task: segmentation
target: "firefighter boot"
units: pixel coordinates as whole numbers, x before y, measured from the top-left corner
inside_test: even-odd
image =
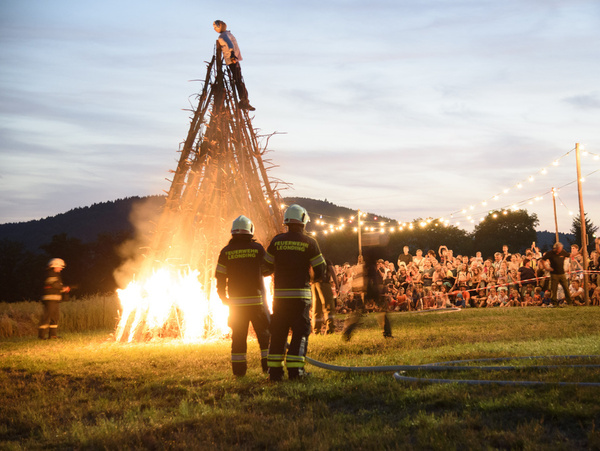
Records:
[[[47,339],[46,334],[46,328],[44,328],[40,327],[38,330],[38,338],[42,340],[46,340]]]
[[[268,367],[267,358],[265,357],[261,359],[261,364],[263,373],[266,374],[268,373]]]
[[[278,368],[270,367],[269,369],[268,367],[269,381],[272,382],[278,382],[282,381],[284,373],[283,368]]]
[[[247,367],[247,366],[246,362],[232,362],[232,368],[234,376],[238,377],[242,377],[246,375]]]
[[[304,379],[310,375],[311,374],[307,372],[302,368],[289,368],[288,371],[288,376],[290,380],[293,380]]]

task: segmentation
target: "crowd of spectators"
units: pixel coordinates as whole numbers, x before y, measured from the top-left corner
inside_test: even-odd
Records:
[[[534,243],[524,254],[510,253],[507,245],[491,259],[483,259],[480,251],[475,256],[457,255],[445,246],[441,246],[437,253],[431,249],[425,253],[418,248],[413,256],[408,246],[404,246],[403,252],[396,263],[382,260],[377,262],[376,284],[381,298],[379,303],[364,301],[363,266],[346,263],[335,267],[339,289],[337,295],[337,311],[344,314],[355,310],[380,311],[382,305],[389,311],[406,311],[457,307],[462,308],[502,308],[535,306],[550,307],[567,305],[563,288],[558,286],[556,303],[552,301],[550,289],[550,271],[539,248]],[[577,245],[572,245],[570,255],[564,262],[572,305],[579,306],[584,305],[583,270],[583,257]],[[600,237],[595,242],[595,250],[591,252],[588,264],[589,295],[590,305],[600,305]]]

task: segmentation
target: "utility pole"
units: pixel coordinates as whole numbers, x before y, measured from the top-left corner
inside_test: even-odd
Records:
[[[581,163],[580,158],[580,144],[576,142],[575,150],[576,158],[577,180],[580,215],[581,245],[581,250],[583,258],[584,284],[584,300],[586,305],[589,305],[588,276],[587,272],[588,266],[587,237],[584,208],[582,190]]]
[[[556,202],[556,192],[554,187],[552,187],[552,196],[554,213],[554,217],[556,238],[555,242],[559,242],[559,233],[557,217]]]
[[[363,259],[362,258],[362,246],[361,227],[361,212],[362,211],[358,210],[358,219],[357,223],[358,239],[359,256],[359,260]]]

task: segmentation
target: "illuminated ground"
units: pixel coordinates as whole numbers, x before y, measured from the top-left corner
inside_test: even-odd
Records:
[[[251,370],[246,378],[235,380],[229,372],[229,343],[186,344],[170,341],[140,344],[117,344],[110,340],[108,333],[68,334],[62,341],[42,342],[31,339],[3,340],[0,379],[0,449],[62,448],[121,449],[151,448],[198,449],[387,449],[391,448],[428,449],[587,449],[600,447],[600,388],[566,387],[485,387],[397,383],[390,374],[336,374],[312,367],[311,380],[270,385],[258,370],[258,348],[253,340],[249,345]],[[311,337],[309,354],[316,359],[343,365],[415,364],[457,359],[525,355],[600,354],[600,308],[545,309],[504,309],[469,311],[450,314],[392,314],[395,339],[383,340],[372,315],[365,318],[365,323],[349,344],[342,344],[339,335]],[[507,374],[444,374],[453,377],[562,381],[600,381],[600,370],[565,369],[548,371],[520,371]]]

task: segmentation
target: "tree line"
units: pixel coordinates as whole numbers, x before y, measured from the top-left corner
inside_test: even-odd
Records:
[[[63,258],[67,264],[63,274],[65,282],[75,286],[74,296],[84,296],[90,294],[114,292],[118,287],[112,273],[124,262],[120,249],[125,242],[134,238],[133,228],[129,226],[123,230],[97,234],[95,240],[87,242],[65,232],[55,234],[36,250],[21,241],[0,237],[0,283],[3,288],[0,301],[40,300],[46,264],[50,258],[57,257]],[[433,222],[421,228],[417,219],[413,229],[389,233],[390,240],[381,257],[395,262],[404,245],[408,245],[412,253],[417,249],[437,251],[442,244],[454,250],[455,254],[473,255],[480,250],[485,259],[507,244],[511,252],[525,252],[540,234],[534,230],[539,221],[536,214],[520,210],[506,215],[498,215],[495,219],[491,214],[470,233],[457,227],[437,225]],[[316,236],[325,257],[337,264],[348,262],[354,265],[358,256],[357,234],[350,229],[326,235],[320,234]],[[566,238],[565,245],[580,241],[581,231],[579,218],[575,218],[571,230],[572,236]],[[593,243],[597,227],[586,217],[588,243]],[[542,251],[549,249],[553,240],[553,233],[552,238],[541,247]]]

